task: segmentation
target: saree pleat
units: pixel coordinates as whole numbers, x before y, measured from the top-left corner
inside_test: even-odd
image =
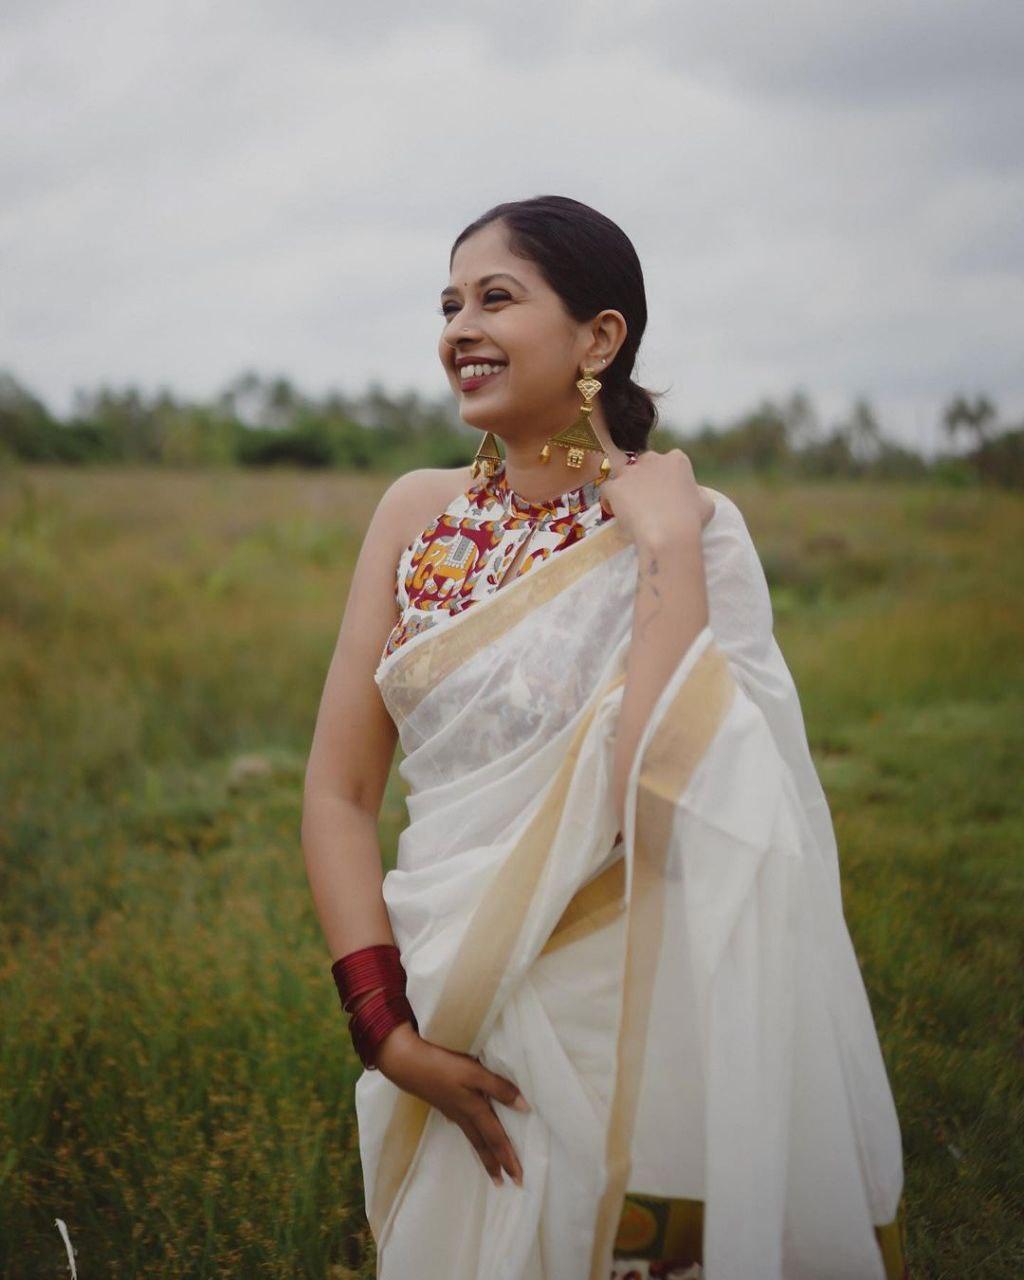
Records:
[[[618,1230],[631,1164],[630,1154],[644,1057],[650,1031],[650,1014],[654,981],[665,923],[663,884],[679,797],[721,722],[735,688],[725,659],[717,648],[704,648],[674,688],[670,706],[656,708],[657,729],[638,749],[639,778],[630,785],[635,821],[634,835],[626,848],[626,887],[630,908],[627,928],[623,1010],[617,1045],[618,1059],[607,1146],[607,1184],[598,1212],[591,1271],[592,1280],[607,1280],[608,1263]]]
[[[828,807],[810,757],[795,687],[773,637],[770,602],[759,561],[736,505],[715,493],[716,511],[702,539],[711,618],[677,664],[649,717],[631,766],[622,832],[611,800],[615,734],[629,645],[637,554],[614,520],[484,600],[392,653],[377,670],[377,684],[402,737],[410,816],[383,890],[422,1036],[514,1079],[533,1108],[527,1115],[493,1103],[524,1167],[524,1186],[494,1187],[461,1128],[375,1071],[358,1077],[356,1103],[366,1200],[380,1279],[607,1280],[613,1256],[665,1257],[652,1249],[681,1249],[680,1261],[701,1261],[707,1280],[874,1280],[902,1276],[902,1155],[898,1122],[863,982],[843,917],[836,848]]]

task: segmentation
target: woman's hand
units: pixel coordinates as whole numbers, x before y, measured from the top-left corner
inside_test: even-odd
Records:
[[[602,505],[621,522],[633,542],[649,545],[702,529],[714,515],[715,505],[710,493],[696,483],[689,458],[681,449],[673,449],[663,454],[653,450],[641,453],[634,464],[626,464],[600,484],[599,491]]]
[[[497,1186],[503,1186],[501,1170],[505,1169],[516,1184],[522,1187],[522,1167],[503,1126],[492,1108],[490,1097],[524,1112],[531,1110],[515,1084],[486,1068],[474,1057],[446,1049],[421,1038],[409,1021],[394,1027],[378,1050],[376,1065],[387,1078],[404,1091],[422,1098],[460,1126]]]

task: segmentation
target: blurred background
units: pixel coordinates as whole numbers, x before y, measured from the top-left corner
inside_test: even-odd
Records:
[[[372,1277],[351,1096],[358,1072],[309,896],[298,837],[302,780],[318,699],[366,523],[391,478],[410,468],[468,463],[480,436],[461,422],[436,352],[451,241],[491,204],[543,194],[568,195],[599,208],[630,235],[644,266],[650,315],[635,378],[664,395],[653,448],[685,448],[701,481],[729,493],[743,510],[769,579],[778,639],[794,674],[839,838],[848,923],[872,1002],[905,1133],[908,1250],[915,1276],[1024,1274],[1021,981],[1024,700],[1024,9],[1008,0],[703,5],[665,2],[364,7],[323,1],[7,3],[0,12],[0,721],[0,999],[0,1277],[66,1274],[65,1222],[81,1275]],[[394,769],[380,817],[385,866],[406,818],[403,786]]]

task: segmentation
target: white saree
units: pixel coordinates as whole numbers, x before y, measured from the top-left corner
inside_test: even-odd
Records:
[[[679,661],[645,725],[631,768],[622,836],[612,798],[613,753],[637,579],[637,552],[614,518],[458,615],[408,641],[382,661],[375,678],[400,734],[410,816],[383,891],[423,1037],[472,1056],[516,1082],[533,1110],[527,1114],[493,1103],[523,1165],[523,1184],[495,1187],[460,1127],[374,1070],[359,1075],[355,1097],[367,1216],[376,1242],[378,1280],[609,1280],[613,1256],[692,1257],[708,1280],[889,1280],[903,1275],[902,1151],[899,1124],[864,984],[843,915],[837,852],[830,812],[809,752],[797,690],[775,639],[767,582],[742,515],[731,499],[712,490],[716,509],[702,536],[711,618]]]

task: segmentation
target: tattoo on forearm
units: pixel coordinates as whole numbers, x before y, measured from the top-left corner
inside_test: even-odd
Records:
[[[661,608],[661,593],[658,588],[657,578],[659,573],[658,559],[656,553],[651,553],[647,559],[646,564],[641,565],[639,586],[643,585],[647,587],[651,596],[651,607],[644,617],[638,619],[640,625],[641,639],[648,626],[657,616]]]

